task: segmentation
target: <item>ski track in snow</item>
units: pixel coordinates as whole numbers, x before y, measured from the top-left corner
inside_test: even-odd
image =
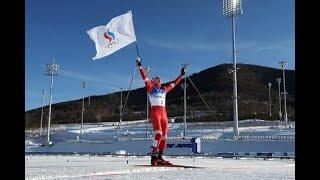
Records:
[[[239,160],[233,159],[221,159],[205,157],[203,158],[192,158],[188,157],[180,158],[165,157],[170,161],[176,164],[190,165],[194,166],[205,167],[204,169],[187,169],[176,167],[140,167],[134,166],[149,164],[151,157],[114,157],[110,156],[68,155],[64,156],[60,155],[29,155],[25,157],[25,176],[27,180],[54,179],[71,179],[75,180],[84,179],[95,179],[100,180],[113,179],[166,179],[170,180],[175,179],[219,179],[223,180],[228,179],[248,179],[252,180],[261,179],[295,179],[295,162],[292,160],[275,160],[245,159]]]

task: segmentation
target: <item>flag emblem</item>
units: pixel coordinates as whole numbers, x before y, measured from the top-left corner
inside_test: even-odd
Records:
[[[116,44],[115,39],[114,33],[113,33],[109,31],[107,33],[106,31],[103,35],[106,40],[108,40],[108,44],[105,46],[109,46],[108,47],[114,44],[115,42]]]

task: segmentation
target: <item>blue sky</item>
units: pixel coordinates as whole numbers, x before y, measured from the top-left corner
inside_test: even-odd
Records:
[[[222,0],[92,0],[88,1],[84,0],[27,0],[25,9],[25,109],[30,110],[41,106],[43,89],[49,94],[50,78],[44,75],[45,64],[50,63],[54,57],[56,63],[60,64],[60,73],[54,80],[54,90],[53,103],[60,102],[82,98],[82,96],[107,94],[118,91],[120,87],[127,89],[135,67],[136,52],[134,43],[100,60],[92,60],[96,53],[94,43],[87,34],[87,30],[100,25],[105,25],[114,17],[131,10],[133,14],[133,18],[139,51],[143,65],[151,67],[151,74],[161,76],[164,82],[174,79],[180,71],[180,64],[186,63],[190,64],[189,73],[194,73],[219,64],[232,62],[232,41],[231,20],[223,18],[222,11]],[[283,59],[288,60],[288,69],[295,69],[295,0],[243,0],[243,15],[237,18],[236,22],[238,58],[238,63],[254,64],[278,68],[278,61]],[[144,86],[140,76],[137,72],[133,84],[134,89]],[[84,90],[80,86],[83,81],[87,81],[88,85]],[[49,100],[47,95],[44,103],[47,105]]]

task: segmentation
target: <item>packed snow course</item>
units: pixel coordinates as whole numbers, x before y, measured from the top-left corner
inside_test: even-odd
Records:
[[[29,180],[52,179],[63,179],[80,180],[84,179],[105,180],[113,180],[122,179],[139,180],[166,179],[170,180],[175,179],[181,179],[185,180],[190,179],[210,179],[221,180],[230,179],[234,180],[243,179],[249,180],[268,179],[295,179],[295,164],[294,160],[282,159],[271,159],[265,160],[257,158],[252,158],[229,159],[209,157],[181,157],[177,156],[173,157],[167,156],[164,158],[175,164],[189,165],[204,168],[187,169],[176,167],[142,167],[136,165],[148,165],[150,162],[150,157],[144,156],[117,156],[105,155],[101,156],[95,155],[94,156],[88,155],[25,155],[25,179]]]
[[[152,127],[149,123],[148,139],[146,136],[146,121],[124,122],[116,134],[117,123],[84,124],[83,130],[84,134],[78,139],[80,124],[56,125],[52,126],[51,133],[52,146],[45,145],[46,137],[46,131],[42,132],[43,136],[39,138],[39,129],[26,130],[25,142],[25,179],[35,180],[46,179],[95,179],[99,180],[122,179],[185,179],[231,179],[235,180],[240,179],[254,180],[259,179],[295,179],[295,163],[294,158],[278,158],[285,154],[294,157],[295,131],[294,123],[290,123],[289,127],[284,127],[283,123],[259,120],[247,120],[238,122],[241,139],[237,140],[233,139],[233,122],[205,123],[187,123],[186,139],[181,138],[183,123],[169,123],[169,139],[165,158],[174,164],[194,166],[203,168],[187,169],[176,167],[143,167],[138,165],[150,165],[149,153],[152,142]],[[195,155],[189,147],[184,145],[190,145],[190,137],[201,137],[201,153]],[[267,155],[266,158],[258,154]],[[237,154],[242,156],[233,156]]]

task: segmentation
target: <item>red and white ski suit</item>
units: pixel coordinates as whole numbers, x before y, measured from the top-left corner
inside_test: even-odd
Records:
[[[175,80],[170,83],[167,84],[160,87],[156,87],[147,76],[143,66],[139,66],[141,76],[145,83],[151,107],[150,115],[155,135],[155,139],[153,144],[152,153],[154,153],[160,150],[160,151],[164,151],[166,147],[166,143],[168,131],[168,122],[167,113],[165,107],[166,94],[170,91],[179,83],[182,78],[182,75],[178,76]]]

